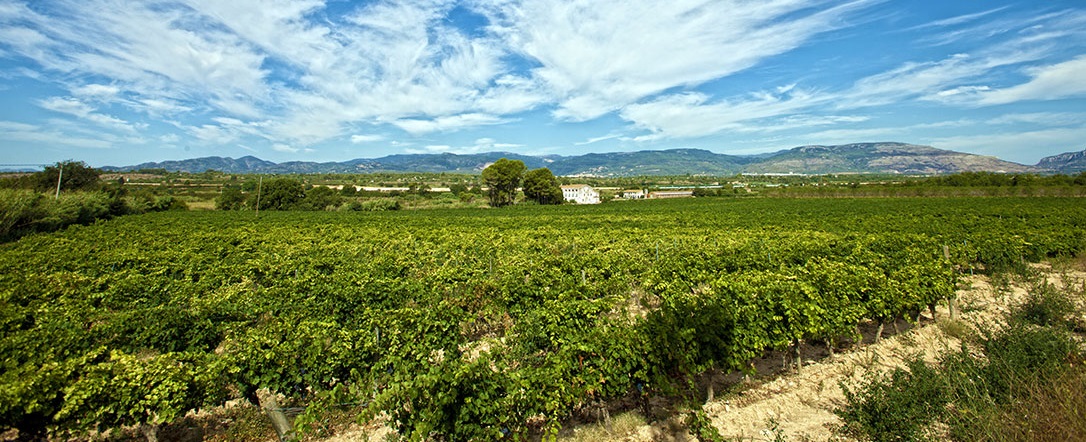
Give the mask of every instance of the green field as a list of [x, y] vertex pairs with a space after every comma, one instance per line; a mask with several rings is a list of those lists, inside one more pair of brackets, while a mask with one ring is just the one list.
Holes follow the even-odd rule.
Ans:
[[889, 322], [950, 298], [962, 273], [1012, 269], [1044, 258], [1076, 255], [1086, 249], [1086, 200], [1073, 198], [721, 199], [700, 198], [572, 206], [376, 212], [167, 212], [128, 216], [48, 234], [33, 234], [0, 247], [0, 431], [17, 427], [21, 434], [71, 435], [130, 425], [170, 423], [189, 411], [244, 397], [256, 401], [256, 390], [266, 388], [308, 407], [300, 426], [339, 404], [352, 404], [366, 416], [387, 413], [401, 434], [412, 439], [485, 440], [555, 431], [574, 413], [615, 399], [684, 398], [692, 377], [709, 370], [749, 370], [749, 362], [771, 350], [789, 350], [806, 341], [833, 345], [853, 339], [858, 322]]

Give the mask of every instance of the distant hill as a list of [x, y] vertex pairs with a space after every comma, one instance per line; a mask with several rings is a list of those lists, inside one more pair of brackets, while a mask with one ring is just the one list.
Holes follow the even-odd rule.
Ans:
[[939, 149], [933, 147], [891, 142], [879, 143], [863, 143], [829, 146], [803, 146], [769, 155], [748, 166], [745, 171], [753, 173], [814, 173], [818, 174], [846, 172], [883, 173], [920, 175], [943, 174], [970, 171], [977, 172], [982, 171], [1008, 173], [1037, 172], [1036, 168], [991, 157]]
[[1038, 163], [1036, 167], [1061, 173], [1069, 174], [1086, 171], [1086, 150], [1076, 152], [1068, 152], [1043, 158]]
[[734, 174], [743, 170], [743, 166], [750, 161], [749, 157], [735, 156], [714, 153], [706, 150], [694, 149], [673, 149], [671, 150], [610, 153], [594, 153], [578, 156], [562, 157], [548, 166], [556, 175], [573, 176], [637, 176], [697, 174], [708, 175], [719, 175]]
[[538, 157], [505, 152], [493, 152], [474, 154], [412, 154], [392, 155], [379, 158], [320, 163], [299, 161], [275, 163], [248, 156], [237, 159], [210, 157], [119, 167], [103, 167], [108, 171], [128, 171], [159, 168], [171, 171], [202, 172], [210, 169], [231, 173], [341, 173], [390, 172], [478, 173], [488, 165], [503, 157], [522, 161], [531, 169], [548, 166], [556, 175], [573, 176], [706, 175], [726, 175], [740, 173], [786, 173], [809, 174], [844, 173], [941, 174], [969, 171], [982, 171], [1012, 173], [1085, 170], [1086, 152], [1069, 153], [1046, 158], [1036, 166], [1023, 165], [990, 157], [903, 143], [883, 142], [824, 146], [803, 146], [768, 154], [742, 156], [719, 154], [699, 149], [683, 149]]

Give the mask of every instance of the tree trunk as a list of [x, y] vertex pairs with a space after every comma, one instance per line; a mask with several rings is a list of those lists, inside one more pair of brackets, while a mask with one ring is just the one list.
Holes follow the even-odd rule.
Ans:
[[875, 335], [874, 342], [877, 343], [881, 340], [881, 338], [885, 324], [883, 320], [879, 320], [878, 325], [878, 327]]

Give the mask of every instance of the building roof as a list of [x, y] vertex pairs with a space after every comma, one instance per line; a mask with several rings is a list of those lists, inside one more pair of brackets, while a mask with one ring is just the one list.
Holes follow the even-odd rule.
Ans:
[[559, 186], [563, 189], [579, 189], [589, 187], [591, 186], [584, 184], [573, 184], [571, 185], [565, 185]]

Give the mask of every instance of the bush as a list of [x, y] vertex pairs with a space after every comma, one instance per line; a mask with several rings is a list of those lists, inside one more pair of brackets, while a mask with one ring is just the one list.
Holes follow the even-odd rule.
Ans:
[[392, 199], [376, 199], [363, 202], [353, 201], [345, 207], [350, 211], [381, 211], [400, 210], [401, 206], [399, 201]]
[[45, 198], [41, 194], [27, 190], [0, 189], [0, 238], [6, 238], [15, 231], [21, 230], [27, 226], [34, 220], [42, 217], [41, 201]]
[[1075, 310], [1075, 306], [1072, 300], [1064, 293], [1057, 290], [1049, 284], [1045, 284], [1038, 287], [1028, 295], [1026, 302], [1012, 315], [1012, 321], [1023, 324], [1029, 324], [1046, 327], [1055, 326], [1073, 326], [1073, 321], [1068, 320]]
[[917, 358], [908, 362], [907, 369], [898, 368], [885, 376], [871, 375], [857, 387], [852, 388], [842, 383], [842, 387], [848, 407], [834, 411], [846, 423], [842, 428], [842, 433], [860, 440], [881, 441], [919, 441], [936, 439], [929, 429], [940, 416], [948, 401], [945, 386], [935, 369], [925, 364], [923, 360]]

